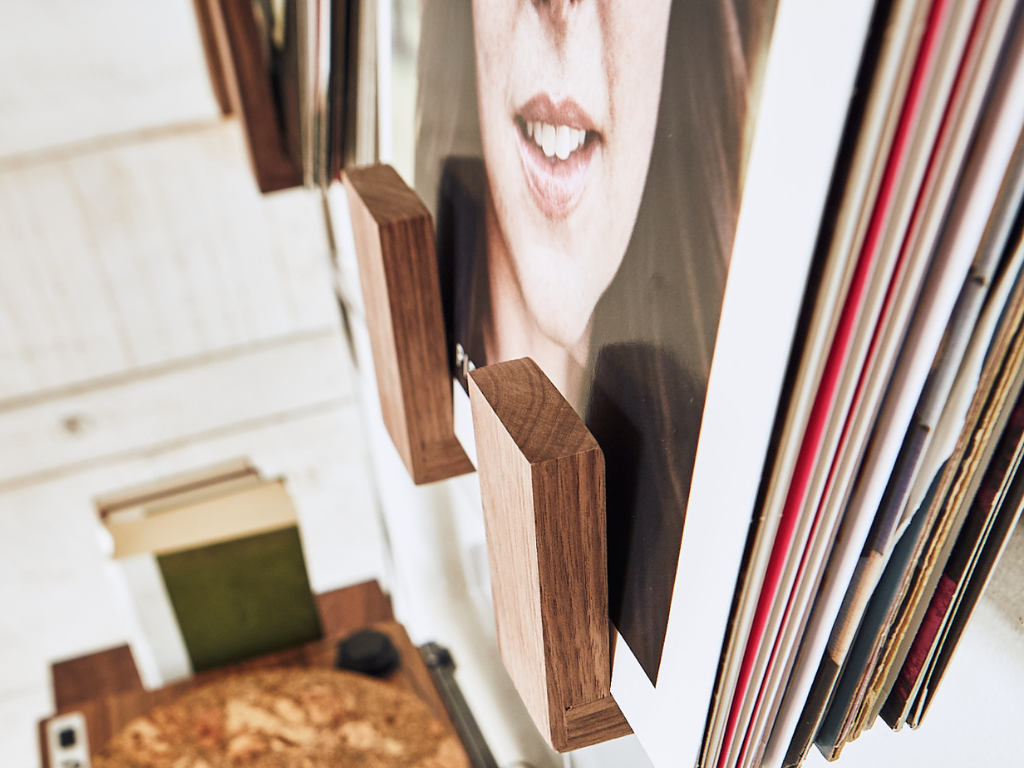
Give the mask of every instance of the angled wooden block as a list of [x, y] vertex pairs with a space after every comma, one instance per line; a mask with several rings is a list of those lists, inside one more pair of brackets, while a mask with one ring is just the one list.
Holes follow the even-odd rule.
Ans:
[[384, 422], [395, 445], [416, 484], [428, 483], [473, 471], [473, 466], [455, 436], [450, 371], [448, 367], [432, 221], [426, 206], [390, 166], [378, 165], [344, 171], [343, 178], [347, 193], [357, 253], [361, 283]]
[[607, 584], [604, 457], [599, 446], [573, 409], [532, 360], [524, 359], [484, 367], [470, 373], [470, 390], [499, 646], [503, 661], [537, 727], [555, 750], [566, 751], [606, 741], [632, 732], [610, 693], [610, 632]]
[[116, 647], [52, 664], [51, 669], [55, 705], [58, 710], [67, 710], [84, 702], [101, 697], [126, 692], [143, 691], [143, 686], [129, 645], [121, 645]]

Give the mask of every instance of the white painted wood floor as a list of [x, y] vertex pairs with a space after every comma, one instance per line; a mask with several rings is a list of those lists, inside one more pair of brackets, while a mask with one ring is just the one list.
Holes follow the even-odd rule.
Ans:
[[35, 722], [52, 711], [49, 663], [127, 641], [141, 642], [137, 623], [106, 579], [93, 498], [112, 490], [237, 457], [248, 457], [267, 476], [284, 476], [297, 508], [313, 587], [319, 591], [383, 575], [382, 546], [352, 362], [340, 325], [321, 201], [317, 194], [298, 190], [261, 197], [254, 186], [236, 120], [222, 120], [211, 95], [190, 0], [137, 3], [128, 0], [0, 2], [0, 220], [0, 765], [22, 768], [38, 766]]

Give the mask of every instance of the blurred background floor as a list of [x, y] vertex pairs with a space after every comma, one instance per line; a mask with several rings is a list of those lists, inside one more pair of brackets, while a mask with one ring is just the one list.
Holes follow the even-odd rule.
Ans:
[[35, 722], [52, 711], [49, 663], [125, 642], [140, 642], [137, 624], [109, 582], [93, 499], [105, 492], [244, 456], [266, 476], [283, 476], [297, 508], [312, 588], [317, 592], [379, 576], [385, 568], [353, 366], [332, 287], [331, 260], [320, 195], [303, 189], [261, 197], [254, 185], [237, 121], [222, 119], [211, 90], [190, 0], [2, 2], [0, 101], [0, 741], [4, 766], [38, 766]]

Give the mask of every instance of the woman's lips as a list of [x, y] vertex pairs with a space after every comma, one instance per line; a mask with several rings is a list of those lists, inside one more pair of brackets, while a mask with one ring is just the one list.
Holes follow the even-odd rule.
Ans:
[[545, 93], [534, 97], [520, 108], [515, 118], [521, 159], [527, 183], [539, 208], [549, 218], [564, 218], [575, 208], [581, 198], [586, 185], [587, 173], [601, 140], [590, 118], [576, 102], [568, 99], [555, 104]]

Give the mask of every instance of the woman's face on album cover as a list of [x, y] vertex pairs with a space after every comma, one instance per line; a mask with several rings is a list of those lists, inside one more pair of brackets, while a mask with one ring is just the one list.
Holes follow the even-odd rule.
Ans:
[[473, 0], [473, 17], [480, 125], [484, 156], [498, 226], [528, 311], [548, 338], [567, 348], [578, 343], [585, 332], [597, 302], [619, 268], [632, 231], [647, 176], [656, 125], [671, 0]]

